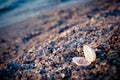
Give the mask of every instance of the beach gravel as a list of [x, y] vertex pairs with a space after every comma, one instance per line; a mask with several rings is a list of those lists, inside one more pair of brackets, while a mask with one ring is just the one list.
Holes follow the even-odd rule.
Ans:
[[[56, 9], [57, 10], [46, 12], [48, 13], [41, 14], [21, 22], [14, 24], [9, 27], [3, 28], [0, 32], [0, 76], [1, 80], [57, 80], [116, 80], [120, 78], [120, 4], [119, 0], [93, 0], [92, 2], [81, 4], [77, 3], [76, 5], [72, 5], [67, 7]], [[72, 62], [72, 58], [75, 57], [84, 57], [83, 50], [83, 45], [86, 45], [84, 44], [90, 45], [92, 46], [96, 53], [96, 60], [86, 67], [82, 67], [78, 66]]]

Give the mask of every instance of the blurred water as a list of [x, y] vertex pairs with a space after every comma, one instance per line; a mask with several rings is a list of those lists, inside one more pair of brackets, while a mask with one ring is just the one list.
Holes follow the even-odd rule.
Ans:
[[51, 8], [51, 9], [62, 5], [62, 6], [69, 5], [73, 3], [82, 2], [89, 1], [91, 0], [0, 0], [0, 27], [2, 27], [7, 26], [11, 24], [25, 19], [32, 16], [39, 14], [39, 13], [48, 9]]

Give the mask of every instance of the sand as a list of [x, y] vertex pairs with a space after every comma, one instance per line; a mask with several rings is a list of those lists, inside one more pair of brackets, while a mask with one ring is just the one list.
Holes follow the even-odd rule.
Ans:
[[[82, 4], [78, 4], [70, 6], [63, 8], [57, 9], [53, 11], [46, 12], [42, 14], [36, 16], [12, 25], [8, 27], [0, 29], [0, 76], [2, 80], [15, 80], [13, 79], [20, 80], [63, 80], [61, 79], [68, 80], [112, 80], [119, 79], [120, 75], [120, 67], [119, 69], [120, 63], [120, 4], [119, 0], [101, 0], [96, 0], [98, 1], [93, 1], [88, 3]], [[95, 50], [97, 59], [87, 67], [80, 67], [72, 63], [72, 58], [75, 57], [83, 57], [83, 50], [82, 48], [84, 44], [90, 45]]]

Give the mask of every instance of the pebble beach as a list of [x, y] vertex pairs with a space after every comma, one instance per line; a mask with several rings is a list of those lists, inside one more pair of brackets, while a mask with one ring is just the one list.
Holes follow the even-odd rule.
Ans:
[[[47, 12], [45, 12], [36, 16], [29, 18], [25, 20], [0, 29], [0, 79], [3, 80], [119, 80], [120, 76], [120, 1], [118, 0], [92, 0], [92, 1], [81, 4], [77, 3], [63, 8], [58, 8], [54, 10]], [[79, 66], [73, 63], [72, 60], [73, 57], [84, 57], [83, 50], [83, 45], [87, 45], [91, 46], [94, 50], [96, 54], [96, 60], [90, 64], [91, 65], [85, 67]]]

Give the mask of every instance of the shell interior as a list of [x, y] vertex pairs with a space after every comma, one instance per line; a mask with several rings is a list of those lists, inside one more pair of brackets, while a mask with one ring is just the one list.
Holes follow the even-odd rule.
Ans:
[[86, 66], [90, 65], [91, 62], [89, 62], [83, 57], [74, 57], [72, 60], [73, 62], [79, 66]]

